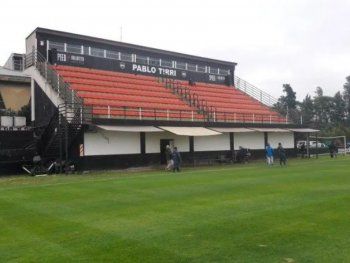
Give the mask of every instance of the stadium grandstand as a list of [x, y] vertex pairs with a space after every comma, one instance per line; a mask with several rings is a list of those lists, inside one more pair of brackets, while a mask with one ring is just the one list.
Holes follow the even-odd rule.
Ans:
[[[11, 123], [3, 125], [6, 116], [2, 117], [1, 139], [4, 141], [15, 133], [28, 141], [20, 143], [23, 147], [15, 159], [18, 165], [29, 161], [32, 155], [39, 154], [45, 162], [73, 164], [80, 170], [144, 166], [165, 163], [164, 153], [166, 145], [177, 146], [183, 157], [184, 163], [197, 164], [235, 159], [235, 153], [240, 147], [249, 148], [253, 156], [261, 157], [268, 142], [275, 148], [280, 141], [291, 154], [296, 154], [295, 133], [310, 133], [316, 131], [295, 123], [291, 123], [287, 116], [282, 116], [271, 108], [277, 100], [235, 75], [236, 63], [189, 55], [92, 37], [40, 28], [36, 28], [26, 39], [26, 54], [16, 54], [16, 68], [6, 67], [5, 71], [22, 78], [22, 82], [27, 83], [30, 100], [31, 115], [27, 129], [16, 129]], [[0, 70], [0, 76], [7, 75]]]

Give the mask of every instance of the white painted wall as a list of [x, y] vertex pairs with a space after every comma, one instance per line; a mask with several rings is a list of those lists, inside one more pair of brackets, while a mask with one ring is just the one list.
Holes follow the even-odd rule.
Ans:
[[173, 134], [169, 132], [156, 132], [152, 133], [146, 133], [146, 153], [160, 153], [160, 140], [163, 139], [173, 139], [174, 141], [174, 146], [178, 146], [177, 147], [180, 152], [189, 152], [189, 137], [187, 136], [180, 136]]
[[264, 149], [264, 133], [260, 132], [250, 132], [246, 133], [234, 133], [234, 146], [235, 150], [239, 150], [239, 146], [242, 146], [243, 148], [256, 149]]
[[194, 150], [195, 152], [202, 151], [213, 151], [230, 150], [230, 140], [229, 133], [225, 133], [223, 134], [211, 136], [206, 136], [194, 137]]
[[128, 154], [139, 154], [141, 150], [140, 149], [140, 134], [137, 132], [124, 132], [106, 131], [100, 130], [96, 133], [88, 132], [84, 134], [84, 153], [86, 156], [97, 155], [105, 155]]
[[292, 132], [283, 132], [285, 133], [271, 132], [273, 133], [268, 133], [268, 141], [273, 148], [277, 148], [279, 142], [281, 142], [283, 147], [286, 149], [290, 148], [294, 148], [294, 133]]

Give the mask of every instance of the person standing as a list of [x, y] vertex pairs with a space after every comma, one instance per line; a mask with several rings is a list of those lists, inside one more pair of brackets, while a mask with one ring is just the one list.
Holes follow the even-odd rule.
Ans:
[[329, 146], [330, 156], [332, 158], [336, 157], [337, 148], [334, 142], [333, 140]]
[[270, 166], [272, 166], [274, 162], [274, 155], [273, 157], [274, 153], [273, 148], [271, 147], [269, 143], [268, 142], [265, 149], [266, 155], [267, 164]]
[[301, 158], [303, 159], [305, 157], [306, 151], [306, 147], [304, 142], [303, 142], [300, 147]]
[[283, 166], [281, 165], [286, 165], [286, 159], [287, 161], [285, 149], [283, 147], [280, 141], [278, 144], [277, 152], [279, 157], [280, 165]]
[[173, 165], [172, 157], [172, 153], [171, 149], [169, 145], [166, 145], [165, 155], [167, 164], [166, 169], [167, 170], [171, 170], [171, 169]]
[[173, 172], [178, 171], [176, 172], [180, 172], [180, 167], [182, 160], [181, 161], [181, 156], [177, 149], [177, 147], [174, 147], [174, 149], [172, 153], [173, 168]]

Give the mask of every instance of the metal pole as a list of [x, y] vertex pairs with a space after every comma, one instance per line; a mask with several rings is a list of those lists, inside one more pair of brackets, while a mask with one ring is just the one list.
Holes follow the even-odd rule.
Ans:
[[68, 160], [69, 156], [68, 151], [68, 127], [67, 110], [67, 103], [65, 106], [65, 119], [66, 117], [65, 124], [65, 150], [66, 154], [65, 169], [66, 167], [65, 171], [66, 173], [68, 172], [67, 167], [68, 169]]
[[311, 134], [307, 133], [307, 154], [308, 158], [310, 158], [310, 154], [309, 143], [310, 145], [309, 140], [309, 135]]
[[318, 135], [319, 134], [315, 133], [316, 141], [316, 159], [318, 159]]
[[347, 152], [346, 154], [346, 136], [344, 136], [344, 154], [346, 157]]
[[59, 162], [60, 175], [62, 172], [62, 161], [63, 157], [62, 146], [62, 121], [60, 111], [60, 107], [58, 107], [58, 117], [59, 125], [58, 123], [59, 140], [59, 153], [60, 159], [59, 157], [60, 164]]

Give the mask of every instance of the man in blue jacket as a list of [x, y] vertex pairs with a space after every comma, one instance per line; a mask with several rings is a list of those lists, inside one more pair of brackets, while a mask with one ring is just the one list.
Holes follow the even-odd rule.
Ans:
[[274, 151], [272, 147], [271, 147], [269, 143], [268, 142], [265, 149], [266, 155], [267, 164], [270, 165], [268, 166], [273, 165], [274, 161]]

